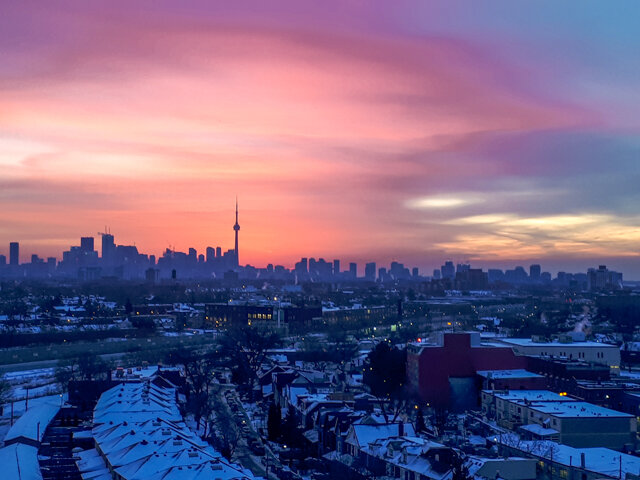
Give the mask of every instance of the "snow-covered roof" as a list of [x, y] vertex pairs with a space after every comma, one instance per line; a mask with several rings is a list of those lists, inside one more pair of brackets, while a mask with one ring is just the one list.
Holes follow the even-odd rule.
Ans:
[[568, 342], [561, 342], [556, 340], [552, 341], [539, 342], [535, 341], [530, 338], [500, 338], [499, 341], [507, 344], [525, 347], [530, 347], [534, 346], [547, 347], [578, 348], [604, 348], [619, 349], [616, 345], [607, 344], [599, 342], [588, 341]]
[[576, 448], [545, 440], [524, 441], [514, 434], [504, 434], [500, 436], [491, 437], [492, 441], [505, 445], [537, 458], [543, 458], [565, 466], [575, 466], [581, 464], [581, 455], [584, 454], [585, 464], [584, 469], [591, 472], [613, 478], [620, 478], [619, 473], [624, 478], [627, 473], [637, 475], [640, 470], [640, 458], [603, 447], [587, 448]]
[[547, 390], [513, 390], [505, 391], [483, 390], [484, 393], [491, 394], [497, 398], [508, 401], [526, 401], [530, 402], [557, 401], [563, 401], [570, 402], [574, 400], [572, 399]]
[[5, 444], [17, 441], [21, 438], [31, 440], [35, 442], [40, 442], [44, 435], [46, 428], [56, 415], [60, 409], [59, 403], [43, 403], [28, 409], [14, 424], [9, 430], [4, 440]]
[[557, 435], [560, 433], [556, 430], [551, 428], [545, 428], [544, 426], [536, 424], [529, 424], [520, 426], [520, 429], [534, 434], [540, 436], [540, 437]]
[[108, 467], [125, 480], [161, 479], [211, 480], [250, 479], [254, 476], [240, 466], [227, 462], [220, 454], [194, 434], [181, 419], [175, 399], [175, 389], [160, 387], [147, 382], [140, 384], [124, 384], [116, 386], [103, 394], [95, 407], [93, 435], [98, 449], [102, 452]]
[[619, 417], [632, 418], [633, 415], [617, 411], [596, 405], [585, 402], [579, 402], [575, 401], [571, 402], [557, 402], [543, 402], [530, 406], [531, 410], [536, 411], [557, 417], [573, 418], [582, 417]]
[[418, 437], [410, 436], [402, 436], [378, 440], [363, 448], [366, 453], [405, 470], [417, 473], [421, 478], [438, 479], [448, 478], [450, 474], [450, 470], [440, 471], [434, 469], [432, 463], [425, 455], [430, 449], [443, 449], [448, 448], [441, 444]]
[[346, 442], [362, 448], [378, 440], [399, 436], [415, 436], [415, 432], [412, 424], [406, 423], [364, 424], [353, 424], [350, 428], [350, 433], [348, 434]]
[[535, 378], [541, 378], [544, 376], [522, 369], [514, 369], [512, 370], [485, 370], [477, 371], [477, 374], [485, 378], [502, 379], [512, 379]]
[[148, 382], [142, 383], [124, 383], [105, 392], [100, 398], [94, 410], [94, 424], [105, 423], [138, 422], [159, 417], [177, 421], [182, 419], [175, 401], [175, 389], [169, 388], [162, 388]]
[[112, 479], [111, 475], [103, 459], [96, 449], [90, 449], [75, 454], [76, 463], [83, 479], [84, 480], [93, 480]]
[[2, 467], [2, 478], [17, 480], [42, 480], [42, 477], [39, 466], [37, 452], [37, 448], [32, 446], [17, 443], [0, 449], [0, 464]]

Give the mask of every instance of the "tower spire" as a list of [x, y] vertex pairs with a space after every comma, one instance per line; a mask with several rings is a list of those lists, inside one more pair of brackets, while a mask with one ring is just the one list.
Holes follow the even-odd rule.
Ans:
[[234, 254], [235, 266], [238, 267], [239, 265], [239, 260], [238, 233], [240, 229], [240, 226], [238, 222], [238, 199], [236, 194], [236, 201], [235, 220], [236, 220], [233, 228], [235, 232], [235, 245]]

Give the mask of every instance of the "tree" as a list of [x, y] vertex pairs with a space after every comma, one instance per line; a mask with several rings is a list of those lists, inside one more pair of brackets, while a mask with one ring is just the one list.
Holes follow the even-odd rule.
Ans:
[[459, 454], [454, 453], [452, 460], [452, 475], [451, 480], [471, 480], [471, 477], [469, 473], [468, 467], [465, 465], [464, 460]]
[[416, 417], [415, 427], [415, 431], [419, 433], [426, 430], [426, 426], [424, 416], [421, 409], [419, 407]]
[[4, 405], [10, 401], [12, 397], [12, 388], [10, 384], [6, 379], [4, 375], [0, 375], [0, 413], [4, 413]]
[[220, 451], [227, 459], [231, 459], [232, 456], [237, 446], [239, 439], [238, 432], [234, 420], [227, 410], [223, 408], [224, 409], [217, 410], [216, 417], [216, 426], [221, 440]]
[[268, 439], [272, 441], [277, 441], [280, 437], [282, 433], [282, 423], [281, 414], [279, 408], [272, 402], [269, 406], [267, 420], [267, 429]]
[[371, 351], [367, 357], [363, 379], [373, 395], [379, 399], [381, 409], [385, 419], [389, 420], [387, 404], [393, 409], [393, 420], [394, 422], [406, 402], [407, 394], [404, 387], [406, 380], [406, 350], [400, 350], [395, 347], [390, 347], [387, 342], [379, 342]]
[[54, 376], [57, 382], [60, 386], [63, 392], [68, 392], [69, 382], [74, 379], [76, 365], [74, 361], [60, 361], [56, 368]]
[[125, 312], [128, 316], [129, 315], [133, 312], [133, 307], [129, 298], [127, 298], [124, 306]]
[[282, 438], [283, 442], [288, 444], [295, 445], [299, 444], [301, 440], [299, 437], [298, 422], [293, 406], [289, 406], [287, 413], [282, 424]]
[[148, 335], [154, 332], [156, 327], [153, 319], [149, 317], [141, 317], [135, 316], [130, 319], [131, 325], [145, 335]]
[[235, 382], [248, 388], [251, 395], [257, 374], [267, 357], [267, 351], [279, 345], [281, 340], [278, 334], [251, 326], [250, 325], [232, 327], [226, 330], [220, 340], [220, 352], [227, 360]]
[[77, 372], [80, 379], [85, 380], [106, 379], [110, 371], [110, 365], [97, 355], [92, 353], [86, 352], [77, 357], [75, 362], [77, 365]]

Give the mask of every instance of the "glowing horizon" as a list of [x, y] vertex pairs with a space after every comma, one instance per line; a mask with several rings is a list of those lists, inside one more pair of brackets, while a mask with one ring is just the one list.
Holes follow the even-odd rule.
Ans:
[[331, 2], [320, 5], [306, 1], [240, 2], [102, 1], [88, 3], [70, 0], [44, 4], [33, 1], [7, 3], [0, 19], [0, 223], [0, 254], [7, 254], [9, 241], [20, 241], [23, 262], [33, 253], [57, 257], [82, 236], [94, 236], [108, 224], [120, 244], [136, 244], [142, 252], [158, 255], [171, 245], [178, 249], [233, 246], [234, 198], [239, 196], [241, 263], [293, 265], [302, 255], [387, 263], [394, 258], [427, 271], [449, 258], [484, 266], [540, 263], [550, 271], [606, 264], [640, 279], [640, 93], [637, 88], [640, 38], [633, 20], [640, 15], [640, 5], [629, 1], [613, 7], [589, 0], [579, 6], [549, 0], [530, 5], [494, 0], [480, 7], [463, 1]]

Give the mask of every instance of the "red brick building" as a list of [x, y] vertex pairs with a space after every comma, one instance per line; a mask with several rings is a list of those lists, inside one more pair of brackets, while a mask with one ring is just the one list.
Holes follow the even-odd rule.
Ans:
[[413, 343], [409, 346], [407, 357], [407, 380], [409, 385], [419, 396], [421, 400], [436, 408], [445, 408], [455, 411], [478, 407], [478, 391], [481, 386], [477, 371], [523, 369], [527, 366], [527, 359], [523, 356], [516, 356], [511, 348], [505, 345], [485, 343], [481, 343], [479, 333], [472, 333], [444, 333], [438, 344]]

